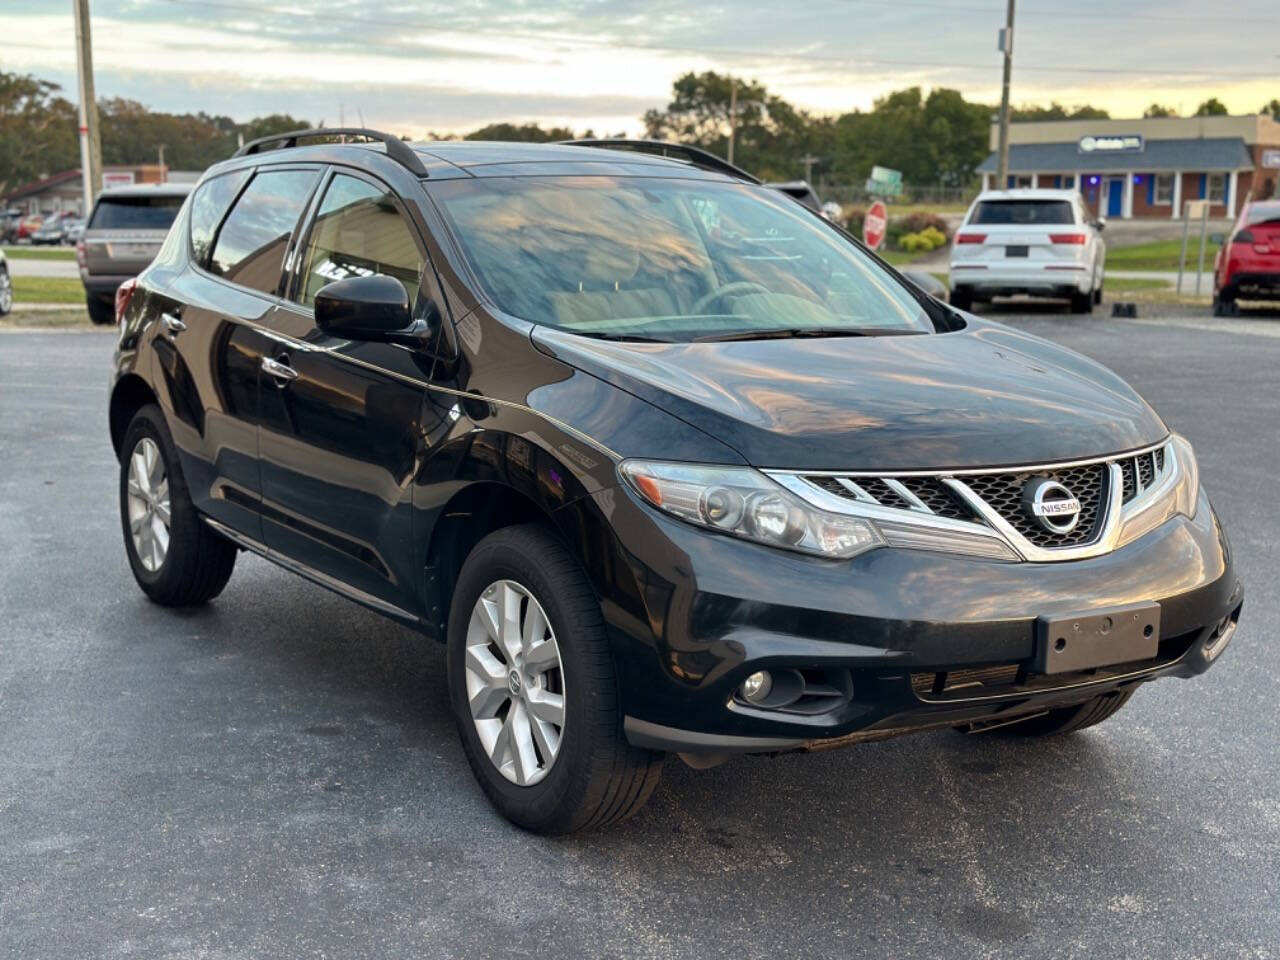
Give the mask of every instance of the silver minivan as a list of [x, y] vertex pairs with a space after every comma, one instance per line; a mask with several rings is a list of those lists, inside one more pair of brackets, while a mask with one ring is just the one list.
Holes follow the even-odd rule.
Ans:
[[77, 248], [77, 259], [90, 319], [97, 325], [115, 323], [114, 298], [120, 283], [137, 275], [150, 264], [158, 252], [178, 212], [191, 189], [191, 184], [140, 184], [106, 190], [99, 195]]

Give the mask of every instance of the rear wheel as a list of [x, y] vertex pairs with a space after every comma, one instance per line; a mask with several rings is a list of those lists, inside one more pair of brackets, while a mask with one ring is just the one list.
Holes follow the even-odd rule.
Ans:
[[1217, 317], [1230, 317], [1239, 315], [1239, 309], [1238, 305], [1234, 299], [1215, 295], [1213, 301], [1213, 315]]
[[464, 562], [454, 594], [449, 621], [447, 663], [451, 705], [469, 763], [484, 792], [503, 815], [521, 828], [540, 833], [561, 834], [627, 819], [644, 805], [659, 781], [663, 755], [630, 746], [623, 732], [617, 680], [598, 601], [584, 574], [567, 550], [547, 531], [535, 524], [504, 528], [482, 539]]
[[1081, 293], [1075, 292], [1071, 294], [1070, 303], [1071, 312], [1075, 314], [1090, 314], [1093, 312], [1094, 302], [1093, 294], [1090, 292]]
[[95, 297], [89, 297], [85, 300], [91, 322], [95, 325], [111, 325], [115, 323], [114, 304]]
[[162, 605], [185, 606], [202, 604], [217, 596], [226, 585], [234, 566], [238, 548], [204, 524], [194, 508], [177, 460], [176, 451], [159, 407], [148, 404], [136, 413], [125, 434], [120, 475], [120, 505], [126, 552], [137, 583], [150, 599]]
[[964, 287], [957, 287], [952, 292], [950, 298], [950, 305], [960, 310], [971, 311], [973, 306], [974, 300], [973, 293], [971, 289]]
[[13, 305], [13, 291], [11, 278], [6, 268], [0, 265], [0, 316], [5, 316], [11, 312]]
[[1125, 705], [1134, 693], [1134, 688], [1102, 695], [1077, 706], [1055, 709], [1023, 721], [996, 728], [993, 733], [1009, 736], [1026, 737], [1040, 737], [1066, 734], [1098, 724], [1109, 718]]

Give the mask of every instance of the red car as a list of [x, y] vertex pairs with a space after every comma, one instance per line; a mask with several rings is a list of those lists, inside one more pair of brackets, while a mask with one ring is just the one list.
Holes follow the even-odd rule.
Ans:
[[1280, 199], [1246, 204], [1216, 259], [1213, 310], [1214, 316], [1229, 316], [1237, 312], [1237, 299], [1280, 301]]

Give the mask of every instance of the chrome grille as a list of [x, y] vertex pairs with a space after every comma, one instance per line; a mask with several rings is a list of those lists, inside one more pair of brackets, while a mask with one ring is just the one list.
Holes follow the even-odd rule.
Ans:
[[[1047, 548], [1083, 545], [1092, 542], [1100, 532], [1099, 522], [1105, 508], [1108, 488], [1109, 467], [1102, 462], [1063, 469], [1021, 473], [996, 473], [967, 476], [962, 479], [975, 494], [983, 500], [1032, 544]], [[1081, 508], [1077, 524], [1070, 532], [1060, 533], [1046, 529], [1023, 505], [1023, 492], [1028, 483], [1037, 477], [1045, 477], [1063, 484], [1078, 500]]]
[[1165, 460], [1165, 450], [1159, 449], [1117, 461], [1121, 468], [1123, 476], [1123, 502], [1127, 503], [1135, 497], [1143, 490], [1151, 486], [1152, 482], [1164, 472]]

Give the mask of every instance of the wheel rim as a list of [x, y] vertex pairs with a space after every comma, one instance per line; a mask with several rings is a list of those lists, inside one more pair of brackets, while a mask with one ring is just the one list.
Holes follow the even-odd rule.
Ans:
[[145, 570], [155, 573], [163, 564], [168, 550], [170, 535], [170, 505], [169, 486], [163, 460], [157, 445], [151, 438], [144, 437], [135, 446], [129, 458], [127, 485], [127, 508], [130, 533], [135, 552]]
[[492, 583], [476, 601], [468, 626], [465, 655], [466, 691], [473, 722], [483, 748], [493, 765], [508, 780], [523, 787], [536, 784], [549, 773], [561, 748], [565, 719], [564, 678], [556, 637], [541, 605], [524, 587], [507, 579]]
[[12, 287], [12, 283], [6, 271], [0, 270], [0, 314], [8, 313], [12, 307], [13, 300]]

